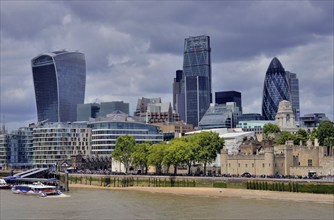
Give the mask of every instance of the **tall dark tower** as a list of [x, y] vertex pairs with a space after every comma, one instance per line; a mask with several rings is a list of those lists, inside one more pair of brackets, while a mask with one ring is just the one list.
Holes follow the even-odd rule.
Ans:
[[190, 37], [185, 39], [184, 48], [183, 77], [182, 79], [181, 90], [181, 96], [184, 96], [184, 115], [180, 114], [181, 119], [184, 119], [188, 123], [193, 124], [195, 128], [209, 107], [212, 100], [211, 85], [211, 59], [210, 55], [211, 51], [210, 44], [210, 36], [204, 36]]
[[300, 119], [300, 112], [299, 93], [299, 81], [297, 77], [297, 74], [287, 71], [286, 70], [287, 77], [289, 84], [290, 92], [290, 96], [292, 108], [295, 115], [295, 119], [298, 123]]
[[46, 53], [33, 58], [31, 62], [36, 99], [38, 121], [48, 120], [50, 122], [59, 122], [76, 121], [76, 114], [77, 104], [83, 104], [84, 102], [86, 75], [86, 66], [84, 54], [78, 52], [57, 51], [50, 53]]
[[266, 120], [275, 120], [275, 116], [277, 112], [279, 103], [280, 101], [285, 100], [290, 101], [290, 91], [288, 79], [285, 71], [282, 65], [278, 59], [274, 57], [271, 62], [267, 70], [264, 82], [263, 95], [262, 110], [262, 114]]
[[[183, 77], [183, 71], [181, 70], [177, 70], [176, 73], [176, 77], [174, 78], [173, 87], [173, 110], [174, 110], [178, 113], [180, 113], [180, 103], [181, 85], [181, 81]], [[183, 105], [184, 107], [184, 104]]]

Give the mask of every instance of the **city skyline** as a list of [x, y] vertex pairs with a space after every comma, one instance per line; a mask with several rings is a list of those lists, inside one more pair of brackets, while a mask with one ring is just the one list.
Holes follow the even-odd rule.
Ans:
[[137, 99], [141, 97], [160, 97], [165, 101], [172, 101], [172, 84], [176, 69], [182, 69], [183, 55], [183, 40], [190, 36], [208, 35], [211, 41], [212, 92], [233, 90], [242, 92], [243, 113], [261, 113], [262, 92], [265, 73], [271, 59], [276, 56], [284, 64], [284, 68], [298, 74], [300, 94], [300, 115], [317, 112], [323, 112], [333, 121], [333, 15], [334, 3], [330, 1], [314, 2], [310, 1], [294, 2], [279, 1], [271, 2], [254, 1], [244, 2], [225, 1], [221, 2], [96, 2], [83, 1], [65, 2], [1, 1], [1, 23], [0, 90], [1, 94], [0, 107], [1, 122], [5, 121], [6, 125], [9, 129], [15, 129], [37, 121], [36, 107], [30, 61], [34, 55], [65, 49], [71, 51], [78, 50], [86, 55], [87, 71], [86, 94], [85, 104], [94, 102], [97, 98], [105, 102], [114, 101], [122, 101], [130, 103], [130, 112], [134, 111]]

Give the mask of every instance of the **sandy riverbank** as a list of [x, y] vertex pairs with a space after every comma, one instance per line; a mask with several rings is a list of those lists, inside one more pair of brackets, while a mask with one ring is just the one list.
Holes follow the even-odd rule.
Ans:
[[213, 197], [235, 197], [249, 199], [269, 199], [282, 200], [297, 201], [301, 202], [304, 201], [321, 203], [334, 204], [334, 195], [320, 194], [302, 193], [280, 192], [270, 191], [250, 190], [242, 189], [220, 188], [203, 188], [195, 187], [197, 188], [174, 187], [136, 187], [116, 188], [112, 187], [112, 188], [79, 184], [69, 184], [71, 185], [68, 187], [81, 188], [103, 189], [112, 190], [137, 191], [152, 193], [164, 193], [180, 195], [208, 196]]

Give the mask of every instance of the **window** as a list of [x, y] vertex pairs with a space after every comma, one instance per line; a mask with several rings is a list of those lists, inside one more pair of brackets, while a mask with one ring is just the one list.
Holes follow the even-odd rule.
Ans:
[[310, 158], [308, 161], [308, 167], [312, 167], [312, 160]]
[[240, 167], [240, 163], [238, 163], [238, 167]]
[[262, 165], [264, 169], [265, 165], [265, 164], [263, 163]]
[[247, 167], [247, 165], [249, 164], [245, 164], [246, 169]]
[[254, 163], [252, 163], [252, 167], [254, 167]]

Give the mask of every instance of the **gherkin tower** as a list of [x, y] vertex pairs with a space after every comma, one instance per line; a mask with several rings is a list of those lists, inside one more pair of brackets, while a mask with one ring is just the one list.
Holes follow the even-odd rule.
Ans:
[[262, 109], [262, 114], [266, 120], [275, 120], [275, 116], [277, 112], [279, 103], [280, 101], [285, 100], [290, 101], [290, 92], [289, 83], [287, 78], [286, 73], [282, 65], [278, 59], [274, 57], [271, 62], [267, 70], [264, 82], [263, 94]]

